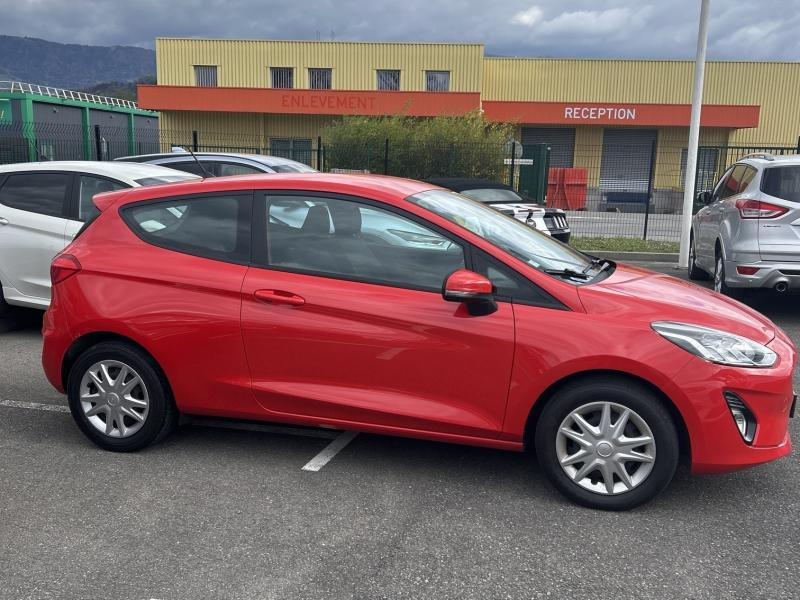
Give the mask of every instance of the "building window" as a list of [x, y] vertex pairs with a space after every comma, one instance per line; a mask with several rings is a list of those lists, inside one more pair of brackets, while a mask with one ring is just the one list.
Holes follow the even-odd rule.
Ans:
[[400, 89], [400, 70], [377, 70], [377, 90], [383, 90], [396, 91]]
[[332, 89], [332, 69], [328, 68], [309, 68], [309, 89]]
[[426, 73], [426, 91], [433, 92], [449, 92], [450, 75], [450, 71], [436, 71], [428, 70]]
[[289, 89], [294, 87], [293, 82], [293, 68], [289, 67], [270, 67], [271, 79], [271, 88], [282, 88]]
[[218, 87], [217, 72], [217, 66], [201, 65], [194, 65], [195, 83], [196, 86], [207, 87]]
[[312, 157], [312, 140], [308, 138], [278, 138], [274, 137], [269, 139], [270, 146], [269, 151], [270, 155], [286, 158], [310, 165]]

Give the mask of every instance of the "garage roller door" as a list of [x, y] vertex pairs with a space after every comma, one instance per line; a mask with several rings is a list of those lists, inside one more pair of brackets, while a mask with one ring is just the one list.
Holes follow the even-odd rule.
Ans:
[[573, 167], [573, 163], [575, 139], [575, 128], [549, 128], [523, 127], [521, 133], [522, 145], [537, 144], [548, 144], [551, 149], [549, 167], [564, 167], [569, 168]]
[[600, 187], [602, 191], [635, 194], [647, 194], [650, 180], [651, 154], [657, 135], [656, 130], [632, 129], [604, 129], [600, 176]]

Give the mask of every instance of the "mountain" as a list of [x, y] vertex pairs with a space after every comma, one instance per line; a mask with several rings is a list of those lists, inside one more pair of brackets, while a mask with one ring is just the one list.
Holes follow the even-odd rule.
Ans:
[[137, 99], [137, 84], [155, 84], [156, 80], [154, 76], [146, 76], [130, 82], [112, 81], [98, 84], [79, 90], [89, 93], [97, 95], [136, 101]]
[[73, 44], [64, 44], [33, 38], [0, 35], [0, 80], [11, 80], [76, 90], [82, 90], [102, 83], [115, 82], [127, 83], [146, 77], [155, 77], [155, 51], [147, 49], [129, 46], [92, 46]]

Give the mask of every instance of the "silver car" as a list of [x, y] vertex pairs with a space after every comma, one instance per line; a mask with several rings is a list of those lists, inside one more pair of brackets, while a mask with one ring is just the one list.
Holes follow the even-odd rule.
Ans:
[[219, 152], [197, 152], [193, 154], [178, 148], [170, 153], [154, 154], [120, 157], [116, 161], [145, 163], [154, 164], [202, 176], [231, 176], [264, 173], [311, 173], [317, 171], [303, 163], [286, 158], [268, 155]]
[[766, 153], [745, 156], [728, 169], [711, 192], [701, 192], [697, 198], [702, 207], [693, 218], [692, 224], [688, 271], [690, 279], [705, 279], [712, 275], [716, 292], [734, 296], [743, 289], [756, 288], [771, 288], [779, 292], [800, 288], [800, 155], [773, 156]]

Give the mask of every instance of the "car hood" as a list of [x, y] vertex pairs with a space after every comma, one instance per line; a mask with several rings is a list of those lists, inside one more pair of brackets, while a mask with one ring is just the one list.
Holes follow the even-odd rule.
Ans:
[[674, 277], [627, 265], [619, 264], [611, 275], [601, 282], [578, 287], [578, 293], [586, 311], [591, 314], [610, 314], [629, 321], [634, 320], [649, 323], [657, 321], [672, 321], [709, 327], [740, 335], [763, 344], [770, 342], [775, 336], [775, 326], [771, 321], [756, 311], [736, 301], [701, 287]]

